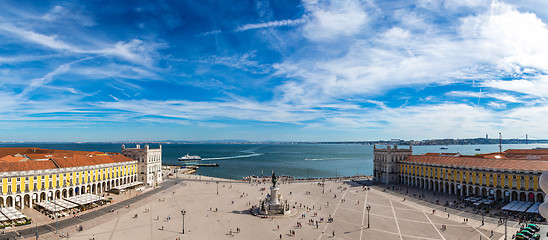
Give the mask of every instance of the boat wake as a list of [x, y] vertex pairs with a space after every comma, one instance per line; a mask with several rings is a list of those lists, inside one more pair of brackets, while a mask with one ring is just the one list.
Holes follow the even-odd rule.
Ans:
[[223, 160], [230, 159], [245, 158], [259, 156], [264, 155], [261, 153], [251, 153], [253, 154], [243, 155], [234, 156], [224, 157], [208, 158], [204, 158], [201, 160]]
[[343, 160], [346, 158], [306, 158], [303, 160], [308, 161], [322, 161], [337, 160]]

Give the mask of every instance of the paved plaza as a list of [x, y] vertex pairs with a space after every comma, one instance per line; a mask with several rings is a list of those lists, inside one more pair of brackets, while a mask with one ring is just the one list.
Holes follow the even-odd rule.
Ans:
[[[174, 239], [178, 238], [185, 239], [279, 239], [281, 234], [282, 239], [503, 239], [504, 227], [488, 223], [481, 227], [481, 222], [472, 219], [466, 224], [462, 224], [463, 218], [455, 216], [448, 216], [446, 212], [439, 210], [432, 214], [433, 209], [375, 189], [367, 190], [362, 186], [350, 181], [327, 181], [324, 188], [316, 182], [299, 182], [280, 185], [280, 191], [293, 207], [290, 216], [270, 218], [261, 218], [248, 214], [250, 205], [257, 205], [267, 194], [270, 183], [256, 185], [245, 182], [224, 181], [216, 182], [203, 179], [199, 181], [196, 176], [181, 175], [177, 184], [133, 204], [90, 221], [81, 223], [84, 227], [84, 231], [76, 232], [74, 227], [66, 227], [60, 232], [68, 232], [71, 239]], [[186, 210], [184, 227], [186, 232], [182, 235], [183, 217], [181, 213], [182, 209]], [[45, 234], [40, 238], [57, 239], [53, 234]], [[369, 214], [370, 228], [367, 228], [368, 217], [366, 205], [371, 206]], [[324, 219], [316, 228], [315, 222]], [[329, 216], [333, 217], [333, 222], [328, 223]], [[297, 222], [301, 223], [302, 227], [297, 227]], [[295, 235], [291, 235], [289, 231], [295, 231]], [[510, 235], [515, 231], [509, 228]], [[444, 224], [446, 229], [442, 230]]]

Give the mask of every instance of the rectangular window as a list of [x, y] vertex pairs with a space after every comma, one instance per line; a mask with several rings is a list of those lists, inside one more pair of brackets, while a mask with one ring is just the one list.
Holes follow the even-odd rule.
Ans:
[[34, 191], [37, 191], [37, 185], [36, 181], [33, 185], [35, 186], [33, 186], [34, 188], [33, 187]]
[[18, 193], [21, 192], [21, 189], [19, 184], [17, 184], [16, 187]]

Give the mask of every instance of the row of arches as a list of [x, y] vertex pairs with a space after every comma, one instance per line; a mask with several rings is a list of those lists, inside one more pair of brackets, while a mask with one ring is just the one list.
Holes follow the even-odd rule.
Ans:
[[540, 192], [515, 190], [498, 188], [455, 183], [453, 182], [441, 181], [433, 179], [424, 178], [409, 176], [400, 176], [399, 181], [404, 184], [415, 187], [423, 188], [428, 190], [440, 192], [457, 195], [464, 197], [472, 196], [476, 196], [485, 198], [492, 197], [496, 200], [504, 202], [517, 201], [544, 202], [544, 193]]
[[112, 188], [137, 181], [137, 176], [126, 176], [126, 177], [93, 183], [60, 188], [55, 190], [32, 192], [34, 193], [18, 194], [14, 194], [0, 197], [0, 207], [15, 207], [19, 209], [22, 209], [26, 207], [32, 208], [33, 204], [40, 202], [56, 199], [66, 198], [87, 193], [96, 194], [100, 194], [111, 189]]

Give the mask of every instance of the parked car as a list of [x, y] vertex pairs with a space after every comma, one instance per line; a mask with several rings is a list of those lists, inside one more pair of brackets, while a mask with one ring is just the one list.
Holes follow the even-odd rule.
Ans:
[[539, 240], [540, 239], [540, 235], [539, 234], [535, 234], [529, 239], [532, 240]]
[[526, 230], [532, 233], [536, 233], [538, 230], [533, 229], [529, 227], [526, 227], [522, 230]]
[[520, 233], [517, 233], [515, 237], [516, 240], [529, 240], [529, 238]]
[[539, 225], [533, 224], [528, 224], [527, 227], [531, 228], [536, 231], [536, 232], [540, 230], [541, 229], [537, 226]]
[[521, 233], [529, 238], [530, 238], [534, 235], [533, 233], [529, 231], [524, 229], [524, 230], [521, 231], [520, 233]]
[[523, 234], [518, 232], [515, 237], [515, 239], [520, 240], [529, 240], [529, 238]]

